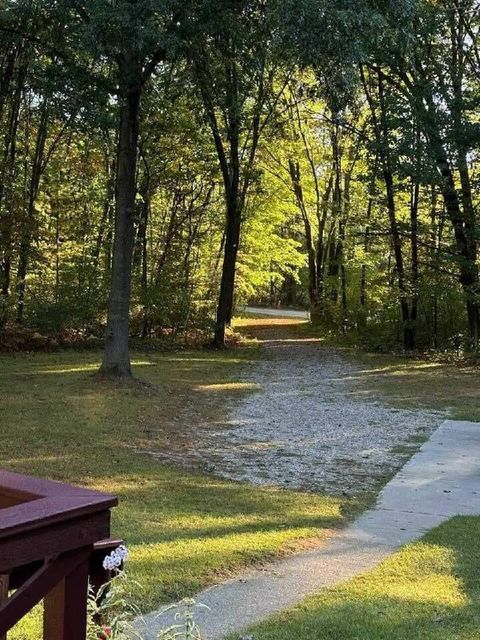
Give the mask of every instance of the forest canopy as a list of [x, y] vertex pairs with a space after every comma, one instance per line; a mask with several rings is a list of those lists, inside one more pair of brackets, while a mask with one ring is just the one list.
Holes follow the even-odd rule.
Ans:
[[478, 350], [480, 329], [479, 236], [480, 64], [480, 3], [476, 0], [0, 0], [0, 329], [3, 334], [24, 328], [45, 335], [105, 338], [104, 374], [130, 375], [129, 339], [201, 334], [219, 349], [224, 346], [235, 309], [248, 302], [309, 308], [313, 322], [377, 349]]

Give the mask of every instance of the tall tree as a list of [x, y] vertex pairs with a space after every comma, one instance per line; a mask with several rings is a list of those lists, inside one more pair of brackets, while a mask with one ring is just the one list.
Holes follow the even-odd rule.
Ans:
[[280, 87], [274, 87], [278, 62], [275, 57], [272, 2], [266, 0], [216, 1], [199, 4], [197, 16], [191, 25], [187, 38], [187, 49], [195, 77], [203, 103], [206, 121], [210, 127], [222, 176], [226, 208], [222, 272], [213, 344], [218, 348], [225, 346], [225, 328], [231, 323], [234, 301], [235, 277], [242, 223], [247, 197], [254, 178], [255, 162], [261, 135], [273, 113], [279, 96], [285, 85], [280, 82]]
[[[414, 6], [407, 2], [398, 4], [396, 16], [385, 10], [381, 13], [374, 9], [375, 23], [384, 25], [371, 42], [370, 65], [381, 78], [409, 101], [413, 116], [428, 143], [431, 157], [437, 168], [437, 181], [454, 234], [458, 279], [463, 289], [472, 345], [477, 345], [480, 333], [480, 276], [477, 263], [478, 245], [478, 227], [473, 205], [468, 156], [478, 137], [477, 128], [470, 116], [479, 99], [472, 96], [467, 100], [465, 93], [469, 83], [466, 73], [468, 67], [475, 73], [476, 45], [468, 35], [465, 20], [454, 4], [426, 0]], [[467, 60], [472, 61], [472, 65], [467, 65]]]
[[73, 3], [74, 11], [83, 25], [82, 30], [85, 42], [89, 43], [94, 56], [105, 56], [115, 67], [114, 76], [117, 88], [116, 96], [118, 101], [118, 143], [116, 165], [115, 210], [115, 227], [110, 291], [105, 340], [105, 350], [100, 372], [105, 375], [122, 377], [132, 375], [129, 353], [129, 318], [131, 291], [134, 236], [135, 201], [137, 189], [137, 163], [141, 100], [145, 87], [161, 62], [166, 59], [168, 49], [172, 43], [180, 16], [173, 2], [160, 5], [152, 0], [126, 0], [120, 3], [111, 3], [105, 0], [100, 0], [94, 3], [77, 1]]

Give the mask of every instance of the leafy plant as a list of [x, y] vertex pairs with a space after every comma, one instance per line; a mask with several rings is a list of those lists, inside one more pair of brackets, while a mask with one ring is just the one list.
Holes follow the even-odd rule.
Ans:
[[[125, 560], [129, 557], [127, 549], [122, 545], [105, 557], [103, 564], [104, 568], [112, 572], [112, 578], [97, 591], [90, 587], [88, 598], [88, 611], [87, 640], [132, 640], [132, 638], [143, 640], [143, 634], [131, 623], [134, 618], [142, 620], [139, 608], [134, 604], [129, 585], [135, 584], [129, 579], [124, 567]], [[168, 606], [158, 614], [158, 618], [175, 609], [174, 624], [158, 632], [157, 636], [158, 640], [203, 640], [194, 616], [195, 609], [205, 608], [205, 605], [197, 604], [193, 598], [186, 598], [178, 603]]]

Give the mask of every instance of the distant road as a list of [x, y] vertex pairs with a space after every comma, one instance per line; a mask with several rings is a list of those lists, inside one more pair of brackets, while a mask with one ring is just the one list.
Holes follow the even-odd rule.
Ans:
[[310, 316], [309, 312], [305, 311], [297, 310], [285, 309], [267, 308], [247, 306], [243, 309], [247, 313], [258, 315], [262, 315], [275, 317], [282, 318], [297, 318], [301, 319], [308, 320]]

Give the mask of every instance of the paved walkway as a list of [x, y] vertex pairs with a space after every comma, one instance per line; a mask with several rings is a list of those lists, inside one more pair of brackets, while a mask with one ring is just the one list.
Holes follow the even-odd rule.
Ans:
[[[198, 594], [196, 601], [207, 605], [210, 609], [199, 609], [196, 617], [205, 640], [219, 640], [228, 633], [241, 630], [249, 625], [297, 603], [307, 596], [374, 567], [400, 546], [421, 536], [428, 530], [455, 515], [480, 515], [480, 423], [445, 421], [398, 474], [386, 485], [379, 497], [376, 507], [366, 512], [350, 526], [334, 537], [321, 549], [302, 553], [259, 570], [252, 570], [241, 577], [207, 589]], [[172, 624], [174, 614], [170, 612], [159, 617], [157, 613], [150, 614], [144, 618], [147, 625], [146, 640], [153, 640], [158, 632]], [[144, 624], [138, 627], [144, 631]]]

